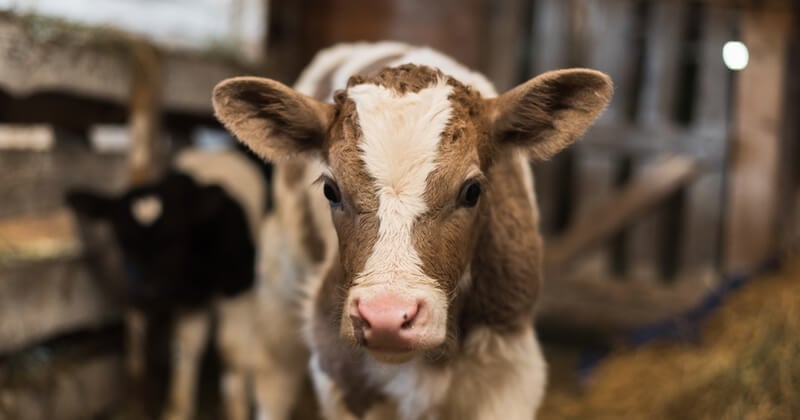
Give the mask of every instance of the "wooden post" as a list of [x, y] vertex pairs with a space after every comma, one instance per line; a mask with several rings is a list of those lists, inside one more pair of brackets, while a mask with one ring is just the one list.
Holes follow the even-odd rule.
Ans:
[[724, 257], [724, 267], [726, 271], [738, 271], [753, 267], [775, 250], [778, 194], [778, 165], [780, 153], [781, 118], [785, 80], [785, 70], [788, 35], [791, 27], [791, 14], [773, 10], [749, 10], [742, 13], [741, 36], [750, 53], [749, 66], [738, 74], [734, 107], [735, 118], [729, 162], [729, 175]]
[[162, 76], [163, 72], [161, 58], [157, 49], [151, 44], [142, 40], [132, 42], [131, 49], [131, 76], [129, 122], [131, 137], [131, 146], [129, 160], [130, 181], [132, 185], [140, 184], [152, 179], [156, 174], [157, 142], [159, 132]]
[[699, 48], [697, 83], [695, 95], [694, 116], [690, 128], [701, 140], [694, 142], [695, 150], [704, 150], [706, 154], [701, 161], [703, 173], [686, 191], [682, 230], [680, 234], [678, 261], [681, 278], [694, 278], [700, 281], [720, 272], [720, 233], [723, 229], [724, 151], [730, 137], [730, 102], [733, 98], [728, 71], [721, 58], [721, 49], [725, 42], [734, 38], [738, 15], [730, 8], [708, 5], [705, 11]]
[[629, 184], [610, 193], [605, 202], [597, 206], [594, 211], [585, 213], [582, 218], [575, 221], [564, 234], [554, 238], [549, 242], [545, 257], [546, 265], [553, 267], [566, 263], [583, 252], [600, 243], [630, 224], [643, 214], [650, 211], [697, 176], [699, 169], [695, 160], [689, 157], [675, 155], [651, 164], [648, 169]]

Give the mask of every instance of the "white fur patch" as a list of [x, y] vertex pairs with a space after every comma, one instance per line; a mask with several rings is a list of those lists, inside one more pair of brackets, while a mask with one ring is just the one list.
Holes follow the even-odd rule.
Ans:
[[147, 226], [153, 224], [161, 215], [163, 211], [163, 206], [160, 198], [154, 195], [149, 195], [140, 198], [133, 202], [131, 206], [131, 213], [136, 221], [141, 225]]
[[[408, 93], [401, 96], [391, 89], [371, 84], [358, 85], [348, 89], [348, 96], [355, 104], [363, 137], [360, 144], [363, 160], [368, 172], [375, 181], [374, 188], [378, 196], [379, 233], [372, 253], [367, 259], [364, 270], [354, 281], [356, 286], [389, 285], [398, 292], [425, 298], [430, 303], [431, 316], [427, 338], [433, 341], [444, 332], [446, 321], [446, 298], [441, 290], [435, 287], [435, 281], [424, 274], [421, 259], [413, 246], [412, 229], [417, 218], [428, 209], [424, 197], [428, 175], [435, 170], [441, 136], [452, 115], [452, 108], [449, 98], [453, 88], [441, 80], [435, 84], [416, 93]], [[398, 274], [403, 281], [397, 282]]]
[[360, 144], [363, 160], [369, 173], [375, 181], [374, 187], [379, 199], [378, 217], [380, 222], [378, 237], [373, 253], [366, 262], [364, 275], [389, 272], [418, 273], [422, 278], [421, 261], [413, 247], [411, 233], [415, 219], [428, 209], [424, 197], [428, 175], [435, 169], [441, 135], [451, 117], [452, 107], [448, 98], [453, 89], [444, 82], [440, 82], [431, 87], [401, 96], [388, 88], [370, 84], [358, 85], [348, 89], [348, 96], [355, 104], [363, 137]]
[[[351, 55], [341, 65], [331, 77], [332, 86], [337, 87], [346, 86], [349, 78], [354, 75], [359, 74], [365, 69], [379, 61], [411, 51], [413, 47], [403, 43], [387, 41], [376, 43], [358, 43], [352, 45], [353, 51]], [[334, 88], [326, 98], [329, 102], [333, 100], [333, 96]]]
[[[381, 388], [396, 406], [398, 412], [396, 418], [404, 420], [435, 419], [533, 419], [543, 397], [546, 383], [546, 366], [532, 329], [527, 329], [516, 335], [502, 335], [486, 328], [473, 331], [465, 340], [464, 348], [460, 355], [445, 367], [432, 367], [418, 360], [402, 365], [395, 366], [372, 363], [368, 365], [368, 374], [373, 384]], [[372, 409], [366, 418], [372, 418]]]
[[320, 405], [320, 411], [323, 418], [327, 420], [349, 420], [353, 418], [349, 413], [344, 405], [342, 393], [336, 385], [321, 368], [319, 364], [318, 356], [315, 355], [310, 358], [309, 365], [310, 375], [314, 389]]
[[323, 76], [337, 68], [354, 53], [350, 44], [344, 44], [338, 45], [319, 51], [312, 60], [310, 64], [303, 70], [294, 86], [295, 90], [310, 96], [314, 95], [317, 85], [321, 83]]

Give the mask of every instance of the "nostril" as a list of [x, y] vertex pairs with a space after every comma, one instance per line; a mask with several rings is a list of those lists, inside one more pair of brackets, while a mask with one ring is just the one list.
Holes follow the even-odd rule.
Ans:
[[404, 313], [403, 316], [403, 322], [401, 325], [401, 329], [408, 329], [412, 327], [415, 319], [416, 319], [420, 309], [420, 305], [418, 302], [415, 307], [412, 311]]
[[350, 318], [353, 324], [354, 328], [359, 329], [369, 329], [371, 326], [366, 316], [362, 312], [358, 299], [354, 299], [351, 305], [350, 310]]

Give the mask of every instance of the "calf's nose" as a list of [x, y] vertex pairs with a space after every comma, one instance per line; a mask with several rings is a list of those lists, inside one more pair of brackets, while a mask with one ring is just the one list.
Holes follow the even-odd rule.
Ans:
[[367, 347], [379, 350], [390, 351], [406, 351], [411, 350], [418, 339], [425, 320], [424, 307], [415, 299], [389, 294], [385, 294], [372, 297], [355, 300], [350, 316], [355, 328], [360, 331]]

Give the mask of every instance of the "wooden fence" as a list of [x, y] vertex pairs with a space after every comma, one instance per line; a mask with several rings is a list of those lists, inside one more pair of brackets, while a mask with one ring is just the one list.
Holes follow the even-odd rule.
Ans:
[[[777, 221], [789, 208], [781, 194], [797, 195], [797, 178], [782, 172], [781, 152], [790, 150], [798, 139], [784, 139], [785, 116], [786, 60], [792, 32], [788, 8], [734, 8], [725, 4], [691, 1], [585, 0], [537, 0], [533, 4], [528, 60], [534, 73], [561, 67], [584, 66], [608, 72], [616, 83], [615, 97], [606, 113], [579, 144], [549, 162], [534, 164], [543, 228], [549, 239], [547, 251], [548, 279], [539, 314], [542, 321], [594, 329], [632, 328], [685, 312], [719, 284], [722, 274], [750, 269], [776, 250], [781, 234]], [[749, 66], [738, 74], [727, 69], [722, 59], [722, 46], [729, 40], [742, 40], [751, 51]], [[785, 226], [784, 238], [791, 237], [791, 227]]]

